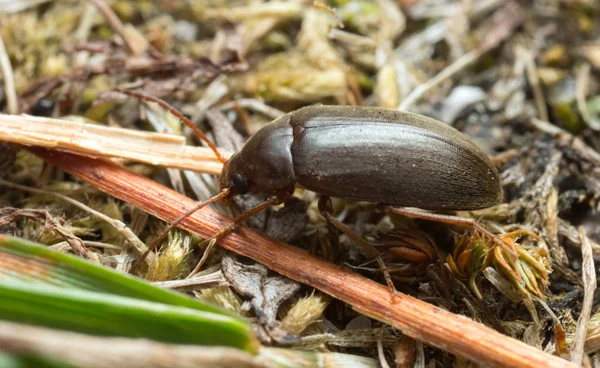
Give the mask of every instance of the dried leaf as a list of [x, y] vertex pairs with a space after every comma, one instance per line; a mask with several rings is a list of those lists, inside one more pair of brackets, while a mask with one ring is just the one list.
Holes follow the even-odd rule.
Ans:
[[249, 265], [240, 262], [233, 256], [225, 256], [222, 263], [223, 273], [234, 289], [242, 295], [250, 299], [250, 304], [261, 326], [266, 334], [259, 334], [259, 338], [270, 340], [272, 339], [279, 343], [290, 343], [298, 340], [282, 331], [276, 324], [276, 317], [279, 306], [299, 290], [301, 285], [294, 281], [279, 275], [269, 276], [269, 270], [264, 266], [256, 263]]

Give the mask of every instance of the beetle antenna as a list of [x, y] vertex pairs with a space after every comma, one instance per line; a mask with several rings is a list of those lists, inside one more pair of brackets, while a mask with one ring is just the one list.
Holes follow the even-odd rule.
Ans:
[[266, 208], [279, 202], [281, 199], [276, 196], [272, 196], [258, 205], [236, 217], [236, 218], [219, 232], [213, 236], [204, 240], [199, 245], [201, 248], [208, 244], [202, 257], [194, 269], [186, 278], [190, 278], [196, 274], [204, 264], [210, 253], [210, 251], [218, 239], [232, 231], [235, 227], [237, 225], [241, 223], [250, 217], [262, 211]]
[[137, 269], [138, 266], [145, 260], [149, 253], [155, 250], [160, 242], [162, 241], [169, 232], [183, 220], [195, 212], [201, 209], [206, 206], [218, 201], [224, 198], [231, 193], [231, 188], [226, 188], [214, 196], [203, 202], [198, 203], [197, 205], [191, 208], [168, 225], [150, 245], [146, 251], [142, 254], [131, 268], [131, 272]]
[[159, 98], [144, 94], [144, 93], [128, 90], [121, 89], [117, 89], [118, 92], [127, 95], [132, 96], [144, 101], [154, 102], [178, 118], [186, 125], [193, 130], [197, 137], [206, 143], [216, 156], [221, 163], [225, 163], [227, 160], [221, 155], [216, 146], [213, 142], [209, 140], [203, 132], [199, 129], [184, 115], [176, 109], [163, 100]]

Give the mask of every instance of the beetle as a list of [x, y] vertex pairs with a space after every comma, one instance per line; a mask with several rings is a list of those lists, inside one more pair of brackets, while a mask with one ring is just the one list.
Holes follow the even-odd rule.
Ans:
[[496, 169], [486, 154], [469, 138], [452, 127], [430, 118], [412, 113], [373, 107], [309, 106], [282, 116], [259, 130], [225, 163], [220, 180], [221, 189], [232, 188], [232, 194], [244, 194], [250, 191], [276, 195], [284, 192], [293, 193], [296, 183], [307, 189], [323, 195], [345, 199], [412, 207], [430, 210], [473, 210], [489, 207], [501, 201], [502, 193]]
[[296, 184], [320, 194], [319, 209], [328, 222], [347, 235], [378, 261], [390, 288], [395, 295], [395, 287], [377, 250], [361, 237], [333, 216], [330, 197], [384, 204], [389, 212], [432, 220], [474, 227], [499, 244], [493, 235], [470, 219], [395, 208], [394, 206], [416, 207], [427, 210], [473, 210], [489, 207], [502, 201], [502, 191], [497, 170], [487, 155], [468, 137], [446, 124], [418, 114], [374, 107], [320, 106], [309, 106], [284, 115], [259, 130], [224, 165], [220, 179], [221, 191], [231, 190], [230, 195], [260, 192], [272, 196], [269, 204], [280, 203], [294, 192]]
[[[487, 155], [469, 138], [452, 127], [431, 118], [412, 113], [375, 107], [353, 106], [308, 106], [286, 114], [263, 127], [250, 137], [243, 147], [227, 161], [222, 157], [212, 142], [181, 113], [161, 100], [138, 92], [119, 90], [121, 93], [157, 103], [179, 118], [207, 143], [224, 165], [220, 177], [220, 193], [190, 209], [167, 227], [135, 264], [139, 264], [167, 233], [183, 219], [203, 207], [219, 200], [250, 192], [264, 193], [269, 197], [266, 201], [242, 214], [208, 241], [218, 239], [249, 217], [271, 205], [282, 203], [294, 193], [296, 184], [320, 194], [319, 209], [329, 223], [347, 235], [377, 260], [390, 288], [395, 293], [394, 285], [377, 250], [364, 239], [334, 217], [330, 197], [377, 203], [387, 212], [423, 219], [472, 227], [515, 257], [514, 251], [472, 219], [395, 207], [400, 206], [415, 207], [426, 210], [474, 210], [489, 207], [502, 201], [502, 191], [497, 170]], [[209, 253], [208, 249], [193, 273], [198, 269]]]

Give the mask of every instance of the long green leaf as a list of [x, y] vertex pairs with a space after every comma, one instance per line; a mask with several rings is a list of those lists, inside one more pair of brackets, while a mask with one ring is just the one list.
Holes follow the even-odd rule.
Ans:
[[113, 294], [173, 305], [183, 306], [194, 309], [232, 316], [234, 315], [215, 306], [197, 301], [179, 293], [156, 287], [138, 278], [120, 273], [108, 268], [97, 265], [71, 255], [57, 252], [40, 245], [19, 238], [7, 236], [0, 234], [0, 283], [12, 282], [10, 280], [26, 280], [31, 283], [59, 286]]
[[247, 322], [215, 307], [173, 292], [161, 289], [133, 277], [119, 273], [66, 254], [62, 254], [24, 240], [0, 235], [0, 319], [44, 326], [97, 335], [147, 338], [159, 341], [183, 344], [194, 344], [235, 347], [251, 352], [257, 352], [258, 345]]

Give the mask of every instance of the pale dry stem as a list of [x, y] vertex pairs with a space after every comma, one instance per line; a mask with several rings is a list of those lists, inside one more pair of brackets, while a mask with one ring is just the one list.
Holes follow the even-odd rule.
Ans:
[[80, 367], [95, 368], [108, 368], [119, 367], [142, 368], [179, 367], [183, 368], [204, 367], [264, 367], [259, 358], [238, 349], [227, 347], [212, 347], [168, 344], [142, 339], [102, 337], [1, 321], [0, 326], [0, 351], [12, 353], [18, 355], [30, 355], [37, 354], [54, 358]]
[[[161, 166], [214, 174], [221, 173], [222, 165], [210, 149], [185, 145], [185, 138], [177, 135], [145, 132], [134, 130], [96, 125], [66, 120], [24, 115], [10, 115], [0, 114], [0, 141], [32, 146], [51, 148], [87, 156], [117, 158]], [[221, 151], [222, 155], [228, 158], [232, 153]]]
[[2, 74], [4, 81], [4, 88], [6, 96], [7, 106], [7, 110], [11, 113], [15, 114], [18, 113], [18, 102], [14, 79], [14, 76], [12, 68], [9, 57], [2, 38], [0, 34], [0, 71]]
[[593, 304], [594, 295], [597, 285], [596, 274], [591, 245], [587, 239], [586, 233], [583, 227], [579, 227], [579, 234], [582, 241], [582, 276], [584, 287], [584, 298], [581, 313], [578, 321], [575, 336], [575, 340], [571, 352], [571, 360], [576, 364], [581, 365], [584, 358], [584, 349], [586, 334]]

